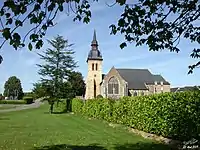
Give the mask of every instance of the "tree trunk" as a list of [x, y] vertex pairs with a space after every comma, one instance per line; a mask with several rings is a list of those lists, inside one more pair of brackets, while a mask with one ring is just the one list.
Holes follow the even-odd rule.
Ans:
[[51, 103], [50, 106], [50, 110], [49, 110], [52, 115], [53, 112], [53, 105], [55, 104]]

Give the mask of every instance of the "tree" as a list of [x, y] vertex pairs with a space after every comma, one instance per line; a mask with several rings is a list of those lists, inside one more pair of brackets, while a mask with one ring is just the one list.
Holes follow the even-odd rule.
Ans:
[[[165, 49], [175, 52], [181, 51], [178, 47], [179, 42], [182, 38], [192, 42], [200, 43], [200, 25], [195, 21], [198, 21], [200, 17], [200, 5], [199, 0], [185, 0], [187, 1], [179, 0], [146, 0], [130, 1], [129, 5], [127, 0], [115, 0], [115, 4], [117, 4], [124, 7], [124, 11], [121, 15], [121, 17], [118, 21], [117, 25], [114, 24], [110, 25], [111, 30], [111, 34], [115, 35], [117, 33], [124, 34], [125, 42], [121, 43], [119, 47], [124, 48], [129, 43], [135, 42], [137, 47], [138, 46], [146, 44], [149, 48], [149, 50], [157, 51]], [[26, 39], [31, 39], [28, 42], [28, 47], [31, 51], [34, 43], [36, 49], [40, 49], [43, 44], [43, 38], [49, 28], [55, 25], [55, 19], [58, 14], [66, 9], [68, 13], [72, 10], [75, 14], [74, 20], [82, 21], [85, 23], [90, 23], [91, 15], [90, 7], [91, 1], [87, 0], [61, 0], [57, 1], [45, 0], [25, 0], [23, 1], [5, 1], [0, 11], [1, 20], [0, 21], [2, 29], [3, 41], [0, 47], [0, 49], [7, 40], [15, 49], [25, 46]], [[189, 66], [189, 73], [192, 73], [193, 68], [200, 66], [200, 48], [194, 48], [190, 56], [197, 59], [197, 63]], [[17, 29], [24, 26], [26, 22], [31, 24], [30, 30], [24, 35], [17, 32]], [[92, 0], [97, 1], [99, 0]]]
[[[119, 32], [124, 35], [125, 41], [119, 47], [124, 48], [129, 43], [136, 42], [136, 46], [144, 45], [144, 44], [148, 46], [150, 51], [157, 51], [167, 49], [173, 52], [179, 52], [180, 50], [178, 46], [181, 39], [185, 39], [191, 42], [196, 42], [194, 43], [200, 44], [200, 27], [197, 22], [200, 17], [200, 5], [199, 0], [188, 0], [184, 1], [180, 0], [159, 0], [161, 1], [155, 0], [140, 0], [133, 5], [126, 5], [124, 11], [121, 16], [121, 17], [118, 21], [117, 25], [112, 24], [110, 27], [114, 35]], [[192, 73], [194, 68], [200, 66], [200, 60], [199, 62], [200, 54], [200, 48], [194, 48], [190, 56], [197, 59], [197, 63], [189, 66], [189, 72], [187, 73]]]
[[22, 99], [23, 97], [23, 92], [20, 79], [19, 80], [16, 76], [12, 76], [5, 82], [4, 89], [4, 96], [7, 97], [11, 98], [12, 96], [12, 99]]
[[44, 55], [40, 54], [38, 54], [44, 62], [44, 64], [38, 64], [36, 65], [40, 68], [37, 74], [41, 75], [41, 83], [45, 86], [46, 90], [45, 92], [47, 93], [50, 98], [49, 100], [50, 104], [50, 109], [52, 113], [53, 109], [54, 101], [58, 101], [59, 98], [62, 98], [62, 95], [59, 94], [61, 93], [63, 86], [63, 81], [68, 79], [69, 76], [73, 70], [73, 69], [77, 67], [77, 62], [74, 61], [73, 54], [75, 53], [71, 48], [72, 44], [69, 44], [67, 40], [66, 40], [61, 36], [57, 35], [59, 36], [56, 37], [52, 40], [48, 40], [48, 42], [52, 47], [53, 48], [48, 48], [44, 53]]
[[74, 94], [74, 96], [84, 96], [85, 92], [85, 82], [84, 82], [82, 74], [79, 72], [72, 72], [69, 77], [69, 80], [68, 81], [70, 82], [72, 89], [72, 90]]
[[2, 94], [0, 92], [0, 100], [3, 100], [4, 98]]
[[35, 98], [39, 98], [47, 96], [46, 87], [41, 83], [36, 83], [32, 85], [34, 86], [33, 87], [32, 92], [34, 93], [35, 97]]

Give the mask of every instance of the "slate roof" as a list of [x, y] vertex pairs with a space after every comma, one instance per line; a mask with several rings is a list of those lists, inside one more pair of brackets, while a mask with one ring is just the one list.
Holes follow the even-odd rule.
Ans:
[[169, 85], [170, 83], [165, 80], [161, 75], [153, 75], [154, 81], [157, 81], [159, 85], [162, 81], [164, 85]]
[[157, 81], [158, 85], [162, 80], [163, 82], [163, 84], [170, 84], [160, 75], [155, 75], [151, 74], [151, 72], [147, 69], [116, 69], [119, 73], [122, 78], [127, 82], [128, 82], [128, 88], [131, 89], [146, 90], [147, 88], [145, 84], [154, 84], [155, 81]]
[[101, 53], [99, 50], [92, 50], [94, 49], [90, 50], [90, 52], [89, 52], [87, 60], [103, 60]]
[[176, 92], [178, 90], [177, 86], [176, 88], [171, 88], [170, 91], [172, 92]]
[[170, 91], [173, 92], [181, 92], [194, 90], [198, 90], [199, 89], [200, 91], [200, 86], [186, 86], [184, 87], [179, 87], [171, 88]]
[[103, 60], [101, 53], [98, 49], [98, 44], [96, 36], [96, 32], [94, 29], [94, 32], [93, 39], [91, 44], [92, 48], [89, 53], [88, 56], [87, 61], [90, 60]]

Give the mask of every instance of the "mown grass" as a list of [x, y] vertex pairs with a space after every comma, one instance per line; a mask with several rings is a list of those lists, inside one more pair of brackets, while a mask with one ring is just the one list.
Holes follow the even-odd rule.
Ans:
[[17, 106], [16, 105], [12, 105], [11, 103], [11, 105], [5, 104], [0, 104], [0, 110], [11, 109], [12, 108], [16, 108]]
[[91, 150], [95, 149], [100, 150], [106, 149], [117, 150], [127, 150], [142, 149], [146, 150], [153, 149], [157, 150], [158, 149], [171, 149], [164, 145], [155, 142], [150, 140], [145, 139], [139, 136], [129, 132], [121, 127], [113, 128], [106, 123], [99, 120], [90, 120], [81, 116], [69, 114], [48, 114], [48, 105], [42, 105], [40, 108], [20, 111], [18, 112], [0, 113], [0, 149], [3, 150], [68, 150]]

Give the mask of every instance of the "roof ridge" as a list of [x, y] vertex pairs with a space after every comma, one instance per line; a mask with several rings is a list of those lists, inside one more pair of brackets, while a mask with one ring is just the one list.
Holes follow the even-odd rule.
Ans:
[[120, 69], [121, 70], [148, 70], [150, 69], [140, 68], [114, 68], [118, 70]]

